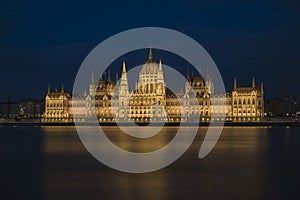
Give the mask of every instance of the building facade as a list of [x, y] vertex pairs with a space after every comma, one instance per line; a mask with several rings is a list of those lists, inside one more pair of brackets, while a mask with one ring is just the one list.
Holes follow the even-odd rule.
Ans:
[[198, 118], [202, 121], [207, 122], [211, 120], [242, 121], [259, 121], [264, 115], [264, 110], [263, 85], [257, 85], [253, 78], [251, 86], [243, 87], [237, 85], [236, 78], [234, 81], [233, 91], [225, 94], [215, 94], [213, 82], [209, 74], [204, 78], [192, 75], [188, 72], [184, 87], [184, 91], [174, 92], [168, 90], [164, 77], [162, 62], [156, 63], [153, 58], [152, 49], [150, 49], [148, 59], [143, 66], [139, 74], [139, 78], [134, 90], [130, 92], [128, 84], [126, 66], [124, 61], [120, 80], [116, 77], [115, 82], [111, 80], [110, 71], [106, 81], [101, 78], [96, 84], [93, 75], [91, 81], [88, 94], [78, 95], [71, 95], [63, 90], [51, 92], [49, 87], [46, 97], [45, 112], [43, 118], [43, 122], [87, 122], [91, 117], [96, 115], [100, 122], [113, 122], [117, 121], [126, 122], [130, 121], [137, 122], [163, 121], [164, 122], [181, 122], [189, 119]]

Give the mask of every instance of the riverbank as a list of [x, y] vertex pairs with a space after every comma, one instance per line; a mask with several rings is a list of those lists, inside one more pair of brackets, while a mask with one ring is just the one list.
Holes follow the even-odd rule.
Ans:
[[[196, 126], [194, 125], [203, 126], [207, 126], [211, 125], [216, 126], [287, 126], [300, 127], [300, 122], [296, 121], [261, 121], [259, 122], [227, 122], [223, 123], [215, 122], [209, 123], [211, 122], [189, 123], [170, 122], [162, 123], [151, 123], [151, 126]], [[42, 122], [41, 123], [39, 119], [35, 121], [24, 121], [12, 122], [14, 121], [0, 123], [0, 127], [3, 126], [33, 126], [37, 127], [44, 126], [75, 126], [74, 122], [65, 123], [53, 122], [55, 123], [47, 122], [49, 123]], [[113, 122], [104, 122], [100, 123], [76, 123], [76, 126], [99, 126], [97, 125], [104, 126], [120, 126], [118, 125], [127, 126], [132, 126], [132, 123], [125, 123], [117, 124]], [[140, 126], [145, 126], [149, 125], [149, 123], [135, 123]]]

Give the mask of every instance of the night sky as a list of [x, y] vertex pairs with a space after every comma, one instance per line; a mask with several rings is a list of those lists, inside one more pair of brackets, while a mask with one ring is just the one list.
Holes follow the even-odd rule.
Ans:
[[0, 65], [1, 69], [0, 78], [0, 100], [3, 101], [10, 97], [15, 100], [26, 98], [43, 98], [47, 91], [48, 82], [52, 84], [52, 88], [60, 88], [61, 83], [64, 83], [66, 90], [71, 91], [76, 74], [85, 56], [98, 44], [109, 37], [122, 31], [134, 28], [150, 26], [170, 28], [181, 32], [191, 37], [200, 43], [209, 53], [219, 68], [224, 80], [227, 92], [232, 89], [233, 78], [236, 77], [240, 85], [250, 84], [253, 76], [256, 78], [257, 82], [264, 82], [266, 99], [280, 97], [280, 83], [277, 79], [279, 75], [288, 77], [286, 84], [286, 95], [291, 96], [300, 96], [300, 6], [299, 1], [284, 0], [272, 1], [267, 0], [259, 1], [227, 1], [209, 0], [179, 1], [175, 0], [159, 2], [154, 0], [144, 1], [112, 1], [72, 1], [68, 2], [52, 1], [47, 2], [37, 1], [9, 1], [0, 3]]

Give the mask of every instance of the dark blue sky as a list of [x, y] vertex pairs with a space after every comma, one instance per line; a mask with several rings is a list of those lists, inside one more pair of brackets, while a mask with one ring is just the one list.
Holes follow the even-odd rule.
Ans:
[[280, 82], [276, 79], [280, 74], [288, 77], [286, 84], [286, 94], [290, 96], [300, 96], [299, 88], [300, 84], [300, 5], [299, 1], [283, 0], [271, 1], [267, 0], [261, 1], [250, 0], [242, 1], [197, 0], [191, 1], [158, 1], [154, 0], [146, 1], [112, 1], [72, 1], [68, 2], [52, 1], [47, 3], [39, 1], [9, 1], [0, 3], [0, 65], [1, 69], [0, 80], [0, 100], [5, 100], [9, 96], [14, 99], [29, 98], [43, 98], [46, 92], [48, 83], [58, 88], [63, 81], [66, 89], [71, 91], [76, 73], [86, 55], [99, 43], [109, 37], [122, 31], [138, 27], [153, 26], [170, 28], [184, 33], [198, 41], [210, 54], [219, 68], [224, 80], [227, 90], [231, 90], [233, 77], [236, 77], [241, 85], [250, 83], [254, 75], [259, 82], [264, 81], [266, 98], [272, 98], [280, 95]]

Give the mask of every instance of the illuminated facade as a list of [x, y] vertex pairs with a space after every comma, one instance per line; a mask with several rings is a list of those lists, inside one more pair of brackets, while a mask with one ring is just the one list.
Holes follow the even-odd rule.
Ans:
[[55, 91], [51, 92], [50, 90], [50, 86], [49, 84], [48, 91], [46, 97], [45, 111], [43, 117], [43, 121], [50, 122], [71, 122], [72, 120], [72, 112], [71, 107], [72, 109], [71, 103], [72, 99], [70, 94], [64, 91], [63, 85], [60, 91]]
[[236, 78], [234, 81], [234, 87], [232, 93], [232, 117], [234, 121], [251, 121], [260, 120], [261, 116], [262, 118], [264, 114], [264, 109], [263, 88], [263, 84], [259, 85], [256, 85], [253, 77], [252, 84], [250, 87], [241, 87], [237, 86]]
[[96, 115], [100, 122], [115, 122], [115, 120], [125, 122], [131, 121], [138, 122], [160, 121], [169, 122], [178, 122], [197, 117], [202, 121], [207, 122], [211, 120], [211, 116], [214, 116], [213, 120], [240, 121], [259, 121], [263, 116], [264, 111], [263, 85], [256, 85], [254, 79], [251, 86], [247, 87], [238, 87], [235, 79], [233, 91], [225, 94], [215, 94], [213, 82], [209, 73], [205, 79], [201, 77], [196, 77], [188, 72], [184, 89], [184, 91], [174, 93], [168, 90], [164, 78], [162, 62], [156, 63], [153, 58], [152, 50], [150, 49], [148, 59], [143, 66], [139, 74], [139, 79], [133, 91], [129, 91], [127, 76], [126, 65], [124, 61], [120, 81], [116, 76], [116, 82], [112, 81], [109, 73], [106, 81], [101, 79], [95, 84], [93, 74], [88, 94], [72, 96], [63, 90], [51, 92], [49, 87], [46, 97], [46, 106], [43, 118], [43, 122], [88, 122], [89, 118]]

